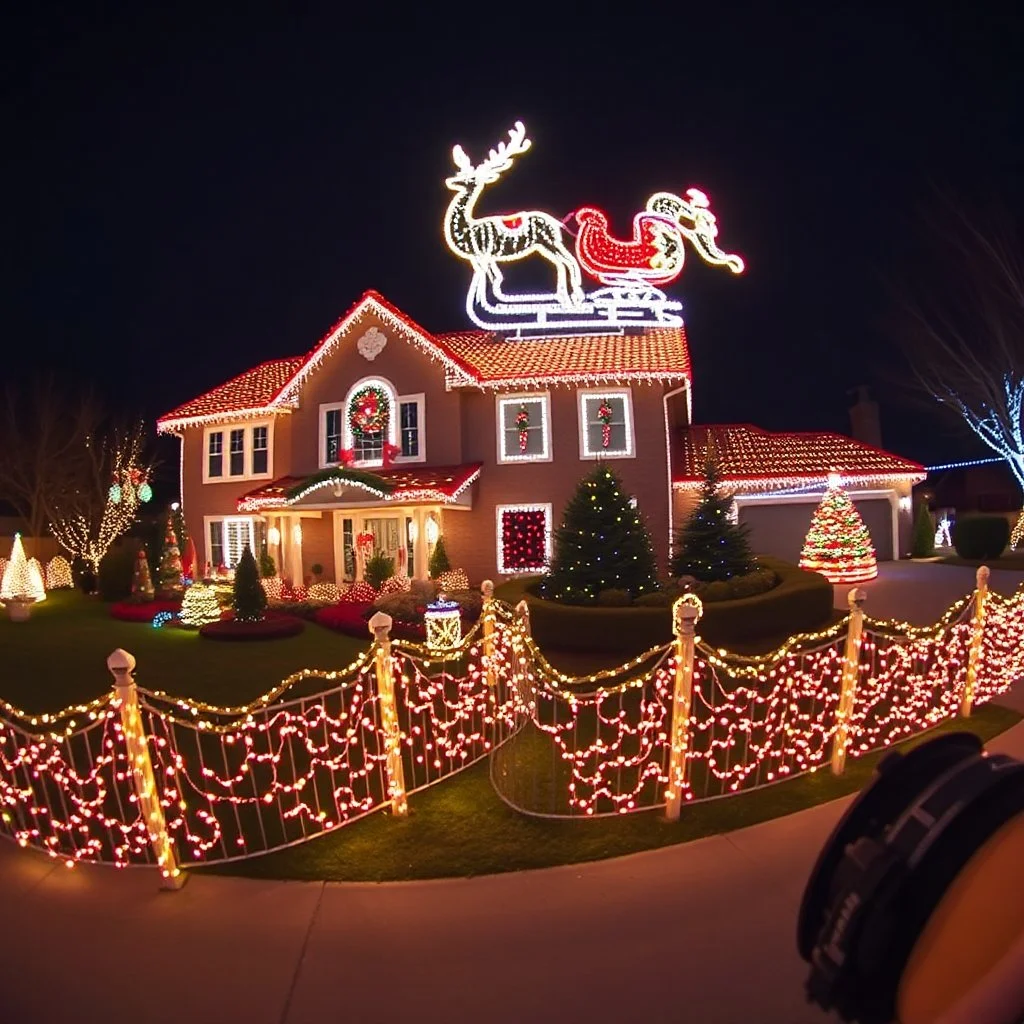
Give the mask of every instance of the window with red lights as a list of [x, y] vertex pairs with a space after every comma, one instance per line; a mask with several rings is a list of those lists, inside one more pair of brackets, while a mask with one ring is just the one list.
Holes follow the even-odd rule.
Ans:
[[497, 557], [499, 573], [509, 574], [547, 571], [551, 556], [551, 504], [532, 504], [528, 505], [501, 505], [497, 507]]

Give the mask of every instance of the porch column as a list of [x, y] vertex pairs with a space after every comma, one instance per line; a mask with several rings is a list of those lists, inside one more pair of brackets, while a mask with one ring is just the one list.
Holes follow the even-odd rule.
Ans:
[[296, 517], [288, 523], [289, 559], [289, 577], [293, 586], [301, 586], [303, 582], [301, 518]]
[[413, 509], [413, 520], [416, 530], [416, 537], [413, 547], [413, 559], [412, 576], [417, 579], [426, 579], [428, 574], [428, 562], [426, 532], [425, 527], [427, 518], [423, 507], [418, 506]]

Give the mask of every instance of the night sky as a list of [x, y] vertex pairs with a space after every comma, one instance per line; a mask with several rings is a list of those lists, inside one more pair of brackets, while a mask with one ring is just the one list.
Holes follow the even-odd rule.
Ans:
[[808, 6], [798, 17], [726, 4], [697, 16], [685, 5], [667, 5], [665, 14], [553, 23], [515, 7], [495, 8], [489, 25], [466, 3], [420, 10], [413, 23], [385, 4], [377, 23], [303, 14], [213, 20], [152, 11], [84, 17], [41, 4], [6, 26], [2, 69], [3, 193], [6, 201], [1, 294], [6, 372], [29, 377], [50, 366], [75, 381], [92, 380], [117, 407], [148, 420], [264, 359], [306, 352], [366, 288], [375, 288], [432, 331], [463, 328], [468, 266], [447, 253], [441, 234], [454, 141], [479, 157], [520, 117], [535, 145], [482, 202], [483, 213], [539, 208], [561, 215], [584, 204], [604, 207], [622, 236], [651, 191], [699, 186], [710, 194], [723, 248], [747, 258], [744, 277], [704, 266], [692, 252], [672, 294], [684, 301], [695, 376], [695, 419], [702, 422], [750, 421], [770, 429], [848, 429], [847, 389], [868, 382], [882, 401], [883, 441], [893, 450], [927, 462], [986, 452], [951, 420], [909, 406], [892, 382], [902, 368], [880, 325], [916, 248], [915, 209], [938, 184], [982, 204], [997, 196], [1021, 213], [1024, 163], [1024, 35], [1020, 21], [973, 6], [900, 8], [880, 14]]

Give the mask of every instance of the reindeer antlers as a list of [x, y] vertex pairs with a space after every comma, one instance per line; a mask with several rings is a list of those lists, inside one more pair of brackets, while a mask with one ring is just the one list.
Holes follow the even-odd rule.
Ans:
[[525, 134], [526, 130], [522, 121], [516, 121], [514, 127], [508, 131], [509, 141], [499, 143], [497, 147], [490, 150], [487, 158], [475, 168], [460, 144], [454, 146], [452, 152], [453, 161], [461, 173], [487, 171], [500, 173], [510, 167], [515, 156], [525, 153], [532, 144]]

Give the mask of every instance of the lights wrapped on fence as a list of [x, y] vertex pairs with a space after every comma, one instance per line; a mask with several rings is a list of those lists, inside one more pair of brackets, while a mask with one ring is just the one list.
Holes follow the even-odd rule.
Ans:
[[428, 605], [425, 614], [426, 638], [427, 646], [435, 650], [450, 650], [458, 647], [462, 639], [461, 616], [461, 607], [458, 602], [445, 599], [443, 595], [439, 595], [438, 600]]

